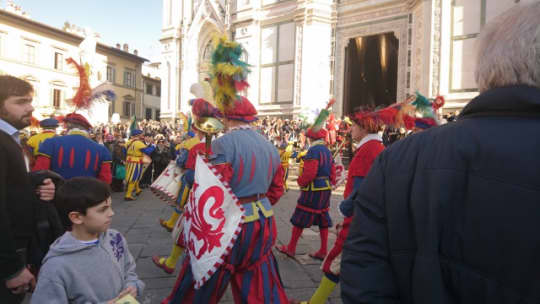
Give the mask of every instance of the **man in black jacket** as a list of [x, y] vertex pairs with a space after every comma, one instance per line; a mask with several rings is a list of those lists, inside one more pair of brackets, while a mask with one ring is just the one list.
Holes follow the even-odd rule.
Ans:
[[475, 303], [540, 303], [540, 49], [540, 2], [528, 5], [520, 5], [506, 12], [484, 28], [479, 38], [476, 78], [480, 94], [465, 107], [456, 122], [422, 132], [395, 143], [381, 153], [361, 187], [355, 207], [355, 217], [344, 247], [341, 268], [342, 299], [344, 303], [411, 303], [418, 304]]
[[28, 161], [25, 157], [19, 141], [19, 131], [30, 124], [30, 118], [34, 109], [31, 104], [33, 96], [33, 87], [27, 82], [11, 76], [0, 76], [0, 216], [0, 303], [20, 303], [26, 292], [32, 290], [35, 285], [35, 278], [27, 268], [28, 247], [36, 233], [35, 212], [36, 208], [35, 204], [39, 204], [38, 197], [42, 200], [49, 201], [53, 199], [55, 187], [51, 179], [45, 179], [41, 187], [34, 188], [28, 170]]

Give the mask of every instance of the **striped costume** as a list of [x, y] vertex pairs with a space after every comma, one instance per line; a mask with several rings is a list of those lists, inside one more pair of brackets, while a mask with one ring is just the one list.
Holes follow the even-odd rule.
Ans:
[[313, 226], [318, 226], [321, 228], [327, 228], [332, 226], [332, 221], [329, 214], [329, 207], [332, 185], [335, 178], [335, 171], [334, 164], [331, 152], [325, 145], [323, 141], [315, 141], [308, 151], [304, 158], [304, 166], [302, 174], [298, 177], [298, 182], [301, 187], [301, 194], [298, 200], [297, 206], [291, 218], [291, 223], [295, 226], [302, 228], [307, 228]]
[[73, 129], [68, 132], [68, 135], [49, 138], [43, 141], [39, 146], [36, 161], [32, 171], [43, 170], [51, 170], [59, 174], [66, 179], [84, 176], [95, 177], [109, 184], [111, 183], [112, 179], [111, 167], [112, 157], [109, 151], [106, 147], [95, 142], [88, 138], [88, 133], [82, 130]]
[[319, 139], [314, 141], [303, 158], [304, 162], [297, 182], [301, 189], [301, 194], [299, 198], [294, 212], [290, 220], [293, 226], [292, 231], [291, 238], [288, 244], [277, 247], [278, 250], [291, 257], [295, 255], [297, 243], [304, 229], [313, 226], [319, 226], [319, 230], [321, 239], [321, 247], [317, 252], [308, 254], [313, 258], [322, 260], [327, 253], [328, 227], [332, 227], [332, 221], [329, 214], [329, 206], [332, 187], [335, 183], [335, 167], [331, 152], [326, 146], [323, 139], [326, 132], [321, 132], [316, 136], [311, 136]]
[[139, 186], [139, 182], [144, 172], [143, 165], [143, 154], [150, 155], [155, 148], [155, 146], [146, 146], [140, 139], [136, 138], [129, 141], [126, 145], [126, 173], [125, 180], [128, 186], [125, 195], [125, 200], [134, 200], [132, 194], [135, 189], [136, 194], [140, 194], [142, 191]]
[[197, 290], [194, 289], [194, 281], [189, 259], [185, 259], [183, 267], [173, 290], [169, 297], [162, 302], [163, 304], [174, 303], [218, 303], [230, 282], [236, 303], [288, 303], [279, 274], [277, 263], [272, 251], [277, 235], [272, 205], [276, 203], [283, 192], [283, 171], [277, 150], [262, 136], [249, 128], [240, 128], [231, 131], [213, 142], [212, 147], [215, 157], [213, 161], [236, 195], [244, 205], [244, 219], [242, 230], [224, 264], [214, 274], [207, 283]]

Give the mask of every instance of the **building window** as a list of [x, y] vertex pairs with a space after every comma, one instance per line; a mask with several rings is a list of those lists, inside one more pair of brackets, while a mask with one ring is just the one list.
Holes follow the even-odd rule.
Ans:
[[129, 88], [135, 88], [135, 73], [133, 70], [127, 69], [124, 72], [124, 86], [125, 86]]
[[53, 89], [53, 105], [55, 109], [59, 109], [61, 106], [61, 99], [62, 93], [60, 89]]
[[130, 102], [124, 101], [123, 106], [123, 116], [127, 117], [131, 117], [133, 113], [132, 112], [132, 107]]
[[155, 113], [155, 120], [160, 120], [160, 110], [156, 110]]
[[152, 84], [148, 83], [146, 85], [146, 94], [148, 95], [152, 95], [153, 93], [153, 88]]
[[457, 0], [452, 1], [451, 22], [450, 62], [449, 78], [450, 82], [450, 93], [476, 92], [477, 91], [474, 73], [476, 66], [475, 60], [470, 59], [475, 57], [475, 44], [480, 31], [485, 21], [485, 10], [480, 0], [472, 1]]
[[156, 88], [156, 96], [160, 97], [161, 95], [161, 89], [160, 85], [157, 85]]
[[111, 66], [107, 66], [107, 81], [112, 82], [110, 83], [115, 83], [115, 68]]
[[35, 64], [35, 46], [34, 46], [30, 44], [25, 44], [23, 48], [23, 60], [25, 63], [34, 64]]
[[280, 103], [293, 103], [294, 81], [294, 67], [295, 45], [295, 22], [289, 22], [262, 28], [261, 48], [260, 97], [261, 104]]
[[152, 118], [152, 109], [150, 108], [146, 108], [145, 111], [145, 119], [147, 120], [151, 120]]
[[62, 70], [63, 68], [63, 54], [58, 52], [55, 52], [54, 55], [54, 69], [58, 70]]

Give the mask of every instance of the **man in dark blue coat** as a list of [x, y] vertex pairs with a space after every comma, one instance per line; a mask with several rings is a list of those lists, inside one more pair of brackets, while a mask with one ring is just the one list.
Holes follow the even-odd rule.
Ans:
[[528, 5], [517, 5], [486, 26], [479, 37], [476, 79], [481, 94], [467, 105], [456, 122], [422, 132], [395, 143], [380, 154], [362, 185], [355, 203], [355, 217], [343, 250], [341, 269], [342, 298], [344, 303], [412, 303], [416, 304], [475, 303], [540, 303], [540, 17], [540, 2]]

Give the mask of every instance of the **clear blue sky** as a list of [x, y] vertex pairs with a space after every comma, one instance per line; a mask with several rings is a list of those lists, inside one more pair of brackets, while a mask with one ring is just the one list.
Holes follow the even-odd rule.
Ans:
[[[65, 21], [83, 28], [88, 27], [101, 34], [101, 42], [113, 46], [117, 43], [129, 45], [130, 52], [134, 49], [138, 49], [140, 55], [150, 60], [159, 55], [159, 41], [161, 29], [162, 0], [14, 0], [15, 4], [21, 6], [23, 11], [28, 12], [33, 20], [61, 29]], [[0, 0], [0, 6], [4, 8], [8, 0]]]

